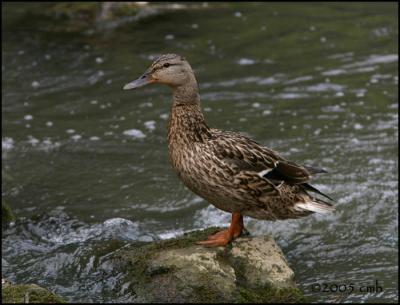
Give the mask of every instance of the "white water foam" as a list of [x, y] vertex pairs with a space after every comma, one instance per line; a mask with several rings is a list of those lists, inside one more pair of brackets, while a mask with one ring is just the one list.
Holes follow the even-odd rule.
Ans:
[[14, 148], [14, 140], [12, 138], [8, 137], [3, 137], [2, 140], [2, 151], [8, 151]]
[[126, 130], [122, 133], [125, 135], [129, 136], [133, 138], [139, 138], [137, 139], [144, 138], [147, 136], [140, 130], [136, 129], [129, 129], [131, 130]]

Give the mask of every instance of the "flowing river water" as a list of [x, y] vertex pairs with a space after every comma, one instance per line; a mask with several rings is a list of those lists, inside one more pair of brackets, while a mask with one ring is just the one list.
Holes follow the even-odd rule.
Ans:
[[[2, 276], [18, 283], [32, 282], [50, 288], [70, 301], [134, 301], [134, 297], [124, 291], [123, 274], [106, 273], [108, 256], [126, 243], [170, 238], [187, 231], [215, 225], [228, 225], [231, 216], [218, 210], [185, 188], [176, 177], [168, 161], [166, 137], [166, 124], [171, 103], [171, 91], [161, 86], [151, 86], [135, 91], [121, 91], [122, 86], [140, 75], [159, 53], [177, 53], [186, 57], [194, 69], [199, 83], [204, 113], [209, 126], [227, 130], [240, 131], [294, 161], [321, 166], [330, 172], [315, 178], [314, 185], [335, 198], [337, 211], [328, 215], [313, 215], [303, 219], [272, 222], [244, 218], [247, 228], [254, 235], [271, 234], [280, 245], [296, 275], [297, 283], [311, 301], [397, 302], [398, 291], [398, 4], [358, 3], [294, 4], [252, 3], [199, 5], [167, 10], [109, 28], [78, 31], [63, 28], [57, 21], [35, 14], [26, 15], [23, 4], [3, 5], [2, 90], [2, 168], [7, 177], [2, 180], [2, 197], [14, 210], [17, 220], [2, 230]], [[325, 283], [334, 291], [333, 285], [355, 285], [355, 291], [350, 294], [316, 291], [315, 285]], [[374, 286], [377, 280], [382, 290], [359, 291], [362, 286]]]

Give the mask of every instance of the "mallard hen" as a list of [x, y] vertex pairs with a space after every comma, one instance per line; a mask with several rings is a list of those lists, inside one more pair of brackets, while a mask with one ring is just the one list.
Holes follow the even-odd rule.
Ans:
[[210, 128], [206, 123], [201, 109], [198, 85], [191, 66], [185, 58], [175, 54], [165, 54], [156, 59], [141, 77], [122, 88], [126, 90], [137, 88], [153, 83], [165, 84], [172, 88], [173, 102], [168, 125], [168, 144], [170, 161], [178, 176], [188, 188], [221, 210], [232, 213], [232, 220], [229, 228], [210, 236], [207, 240], [197, 243], [208, 246], [224, 246], [244, 232], [243, 215], [258, 219], [275, 220], [298, 218], [314, 213], [326, 213], [334, 210], [332, 204], [308, 193], [310, 191], [327, 197], [308, 183], [313, 174], [326, 172], [319, 168], [299, 165], [282, 157], [274, 150], [264, 147], [247, 137], [238, 133]]

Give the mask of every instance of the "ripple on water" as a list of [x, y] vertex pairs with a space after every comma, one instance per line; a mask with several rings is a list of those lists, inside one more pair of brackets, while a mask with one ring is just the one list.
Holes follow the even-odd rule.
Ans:
[[242, 58], [238, 60], [237, 63], [239, 65], [254, 65], [257, 61], [253, 59], [247, 58]]
[[46, 152], [60, 147], [61, 145], [62, 144], [58, 141], [54, 141], [50, 138], [46, 137], [42, 140], [40, 140], [30, 135], [28, 135], [28, 140], [24, 142], [30, 144], [34, 149], [40, 151], [44, 151]]
[[123, 134], [132, 138], [137, 139], [145, 138], [146, 136], [141, 130], [137, 129], [129, 129], [131, 130], [127, 130], [123, 131]]
[[207, 206], [207, 207], [197, 211], [194, 217], [195, 221], [194, 220], [194, 225], [201, 228], [213, 226], [229, 226], [230, 222], [230, 214], [220, 210], [211, 205]]
[[[124, 218], [113, 218], [105, 220], [103, 223], [88, 224], [71, 217], [63, 211], [63, 208], [55, 208], [52, 212], [42, 214], [34, 220], [27, 220], [18, 224], [13, 228], [6, 231], [10, 234], [17, 234], [16, 241], [21, 243], [22, 248], [26, 241], [39, 239], [41, 246], [45, 248], [54, 248], [71, 244], [77, 244], [86, 242], [90, 240], [110, 240], [114, 239], [135, 241], [140, 240], [142, 235], [138, 223]], [[10, 243], [5, 251], [14, 251]]]
[[372, 55], [364, 60], [345, 64], [337, 68], [328, 70], [321, 72], [322, 75], [329, 76], [335, 76], [344, 74], [361, 73], [370, 72], [374, 71], [378, 68], [380, 64], [386, 64], [398, 61], [398, 54], [388, 54], [386, 55]]
[[14, 148], [14, 140], [10, 137], [3, 137], [2, 140], [2, 151], [6, 151], [10, 150]]
[[301, 99], [308, 98], [309, 96], [309, 94], [303, 93], [296, 93], [292, 92], [294, 93], [280, 93], [273, 96], [273, 99]]
[[323, 112], [345, 112], [346, 110], [339, 105], [329, 105], [327, 106], [322, 106], [321, 109]]
[[302, 82], [308, 81], [313, 79], [313, 76], [307, 75], [303, 76], [302, 76], [286, 81], [285, 84], [292, 84]]
[[344, 85], [335, 84], [331, 83], [320, 83], [318, 84], [309, 86], [305, 88], [306, 91], [313, 92], [322, 92], [331, 91], [338, 92], [342, 92], [346, 86]]
[[[259, 85], [263, 86], [266, 85], [270, 85], [278, 83], [283, 82], [286, 77], [286, 75], [281, 73], [278, 73], [268, 77], [262, 77], [252, 76], [246, 77], [227, 80], [217, 82], [207, 83], [202, 83], [200, 84], [200, 88], [230, 87], [234, 87], [243, 84], [248, 84]], [[298, 82], [302, 81], [300, 77], [297, 82]]]
[[398, 54], [388, 54], [386, 55], [370, 55], [367, 59], [360, 61], [344, 65], [343, 67], [345, 68], [349, 68], [360, 67], [369, 66], [377, 64], [385, 64], [394, 62], [398, 61]]
[[156, 128], [156, 121], [152, 120], [144, 122], [144, 124], [145, 128], [146, 128], [151, 131], [155, 130]]

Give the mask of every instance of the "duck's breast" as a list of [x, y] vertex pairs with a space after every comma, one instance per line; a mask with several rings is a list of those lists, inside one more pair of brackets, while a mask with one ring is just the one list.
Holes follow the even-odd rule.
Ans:
[[169, 154], [172, 166], [180, 179], [188, 188], [201, 197], [207, 200], [218, 208], [228, 212], [239, 211], [241, 208], [240, 201], [237, 195], [234, 183], [234, 172], [229, 165], [220, 160], [215, 156], [211, 154], [200, 144], [195, 144], [184, 148], [171, 145], [169, 147]]

